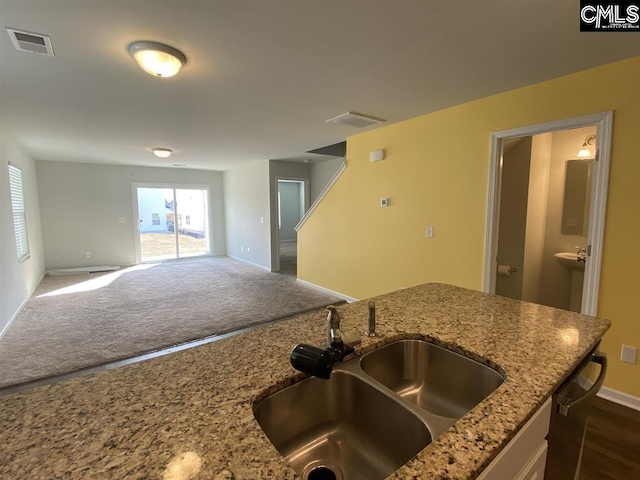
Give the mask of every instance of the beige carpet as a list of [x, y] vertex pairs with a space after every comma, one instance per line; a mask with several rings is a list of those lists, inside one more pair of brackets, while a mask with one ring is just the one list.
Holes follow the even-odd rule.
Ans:
[[141, 265], [111, 273], [61, 277], [46, 277], [24, 309], [0, 341], [0, 387], [19, 384], [135, 356], [211, 335], [224, 333], [328, 305], [341, 299], [297, 283], [294, 277], [269, 272], [226, 257], [217, 257]]

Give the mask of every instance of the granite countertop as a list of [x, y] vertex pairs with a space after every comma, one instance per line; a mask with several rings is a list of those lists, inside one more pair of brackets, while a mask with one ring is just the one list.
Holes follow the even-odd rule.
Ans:
[[[253, 418], [253, 406], [260, 398], [306, 377], [292, 369], [287, 358], [293, 345], [301, 342], [320, 345], [326, 340], [326, 315], [320, 311], [204, 345], [134, 364], [0, 398], [0, 479], [163, 479], [167, 480], [206, 479], [224, 480], [291, 479], [298, 478], [276, 451]], [[503, 370], [507, 379], [497, 390], [389, 478], [473, 479], [482, 471], [577, 364], [595, 346], [611, 324], [605, 320], [442, 284], [426, 284], [376, 297], [378, 338], [365, 337], [356, 350], [356, 356], [400, 338], [425, 338]], [[343, 334], [361, 334], [366, 326], [367, 300], [339, 307]]]

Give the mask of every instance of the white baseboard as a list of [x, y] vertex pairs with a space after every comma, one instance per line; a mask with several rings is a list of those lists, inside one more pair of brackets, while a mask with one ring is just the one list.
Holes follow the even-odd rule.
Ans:
[[42, 281], [44, 277], [44, 273], [40, 278], [31, 289], [31, 290], [25, 299], [18, 308], [7, 323], [0, 332], [0, 340], [4, 336], [13, 322], [14, 322], [33, 295], [35, 291]]
[[270, 272], [272, 271], [271, 268], [249, 261], [245, 259], [228, 254], [226, 256], [235, 260], [237, 260], [243, 262]]
[[640, 397], [635, 396], [606, 387], [602, 387], [597, 394], [598, 397], [602, 398], [627, 407], [631, 408], [635, 410], [640, 411]]
[[326, 293], [340, 297], [347, 301], [348, 303], [352, 303], [358, 301], [358, 299], [328, 289], [306, 281], [300, 279], [296, 279], [296, 281], [307, 286], [317, 289]]
[[80, 275], [94, 273], [110, 272], [119, 270], [121, 266], [89, 266], [87, 267], [66, 268], [60, 269], [54, 269], [46, 271], [46, 275], [51, 276], [67, 276]]

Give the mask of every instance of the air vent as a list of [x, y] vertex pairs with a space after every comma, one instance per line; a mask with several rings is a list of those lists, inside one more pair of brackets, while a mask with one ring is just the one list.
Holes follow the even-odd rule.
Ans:
[[45, 35], [8, 28], [6, 29], [16, 50], [50, 56], [53, 57], [54, 53], [50, 37]]
[[348, 112], [325, 121], [328, 123], [334, 123], [356, 128], [363, 128], [385, 122], [385, 120], [379, 119], [372, 117], [360, 114], [353, 112]]

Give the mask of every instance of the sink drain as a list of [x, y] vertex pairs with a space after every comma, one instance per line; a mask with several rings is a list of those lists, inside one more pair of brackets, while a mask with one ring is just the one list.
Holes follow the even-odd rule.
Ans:
[[344, 480], [340, 469], [322, 462], [315, 461], [305, 467], [303, 474], [303, 480]]
[[322, 467], [317, 467], [310, 471], [307, 477], [307, 480], [338, 480], [335, 474], [332, 470], [327, 467], [321, 466]]

